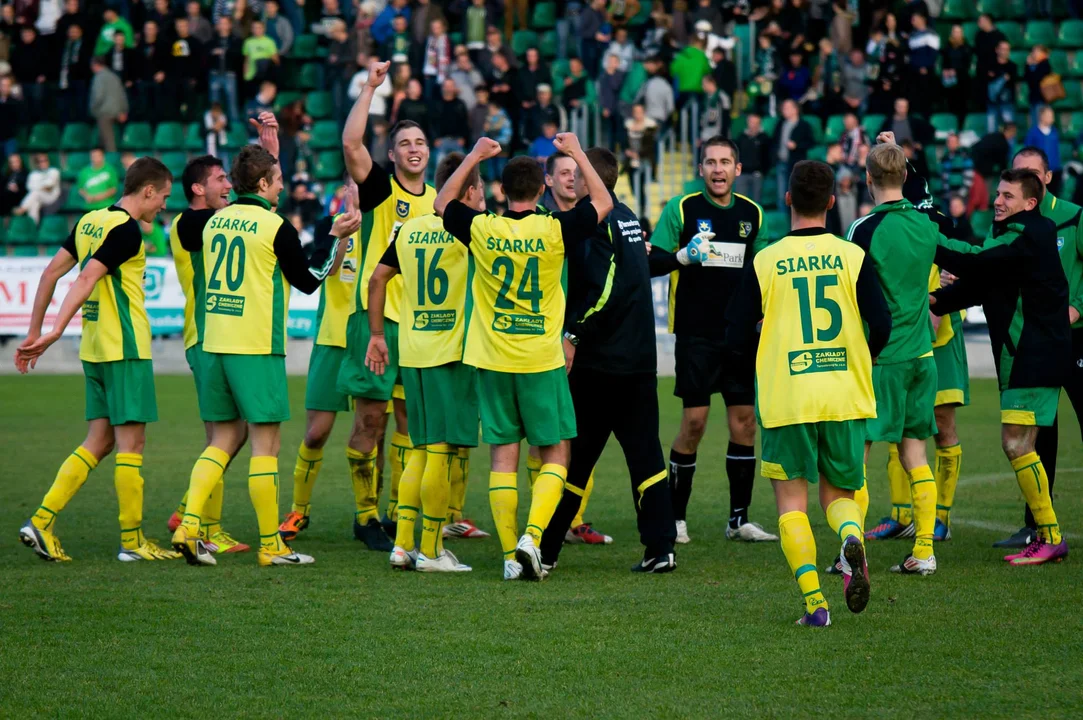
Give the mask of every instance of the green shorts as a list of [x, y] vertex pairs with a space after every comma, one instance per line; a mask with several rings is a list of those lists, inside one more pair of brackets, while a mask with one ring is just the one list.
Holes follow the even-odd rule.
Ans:
[[488, 444], [515, 444], [525, 438], [532, 446], [547, 447], [576, 436], [575, 415], [565, 368], [561, 367], [549, 371], [522, 374], [478, 369], [478, 391], [483, 441]]
[[849, 420], [845, 421], [807, 423], [762, 429], [761, 442], [761, 473], [766, 478], [774, 480], [790, 480], [802, 478], [816, 484], [821, 473], [829, 484], [844, 490], [859, 490], [864, 484], [863, 461], [867, 420]]
[[206, 352], [207, 361], [200, 401], [204, 421], [225, 422], [241, 418], [250, 423], [276, 423], [288, 420], [290, 415], [284, 355], [243, 355]]
[[109, 362], [82, 362], [85, 378], [85, 405], [87, 421], [108, 417], [111, 426], [133, 423], [146, 423], [158, 421], [152, 361], [148, 359], [129, 359]]
[[360, 309], [349, 317], [347, 325], [347, 344], [336, 381], [336, 391], [350, 397], [386, 401], [392, 398], [394, 385], [399, 382], [398, 345], [398, 323], [385, 318], [384, 329], [386, 342], [388, 349], [389, 361], [383, 375], [377, 376], [366, 367], [365, 359], [369, 342], [371, 336], [367, 314]]
[[205, 416], [202, 401], [202, 388], [207, 371], [208, 359], [208, 354], [203, 349], [202, 343], [198, 343], [185, 350], [185, 356], [194, 379], [201, 420], [205, 422], [210, 422]]
[[478, 424], [479, 420], [477, 374], [477, 368], [458, 362], [454, 362], [434, 367], [424, 368], [401, 368], [402, 377], [406, 393], [406, 405], [410, 438], [415, 446], [445, 443], [457, 446], [476, 447], [478, 443]]
[[935, 435], [937, 431], [934, 411], [937, 392], [937, 368], [933, 355], [912, 360], [873, 367], [873, 382], [878, 416], [866, 421], [867, 439], [872, 442], [900, 442], [904, 437], [923, 440]]
[[1057, 413], [1060, 395], [1060, 388], [1016, 388], [1001, 391], [1001, 424], [1047, 427], [1052, 425]]
[[310, 356], [306, 385], [305, 404], [306, 410], [315, 411], [341, 412], [350, 410], [348, 395], [338, 392], [336, 386], [338, 374], [346, 351], [343, 347], [314, 344]]
[[947, 344], [934, 348], [934, 358], [937, 370], [937, 391], [935, 405], [969, 405], [969, 375], [968, 362], [964, 336], [958, 332]]

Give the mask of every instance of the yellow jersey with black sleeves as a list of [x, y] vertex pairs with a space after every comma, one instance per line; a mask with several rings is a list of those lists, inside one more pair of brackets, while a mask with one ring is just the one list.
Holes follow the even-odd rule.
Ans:
[[[757, 414], [765, 429], [796, 424], [869, 418], [877, 415], [872, 378], [872, 357], [882, 349], [890, 333], [891, 318], [874, 272], [862, 248], [828, 233], [822, 228], [801, 229], [760, 250], [742, 281], [727, 335], [728, 344], [739, 349], [755, 347], [755, 324], [760, 316], [763, 321], [756, 363]], [[864, 323], [868, 322], [870, 335], [867, 341]]]
[[476, 211], [457, 201], [452, 201], [444, 211], [443, 227], [456, 238], [468, 246], [475, 262], [471, 291], [473, 305], [467, 330], [464, 362], [482, 369], [524, 374], [549, 371], [563, 366], [565, 361], [561, 342], [566, 302], [561, 282], [566, 246], [582, 243], [594, 232], [599, 220], [592, 203], [583, 203], [566, 212], [547, 214], [534, 211], [508, 212], [501, 216]]
[[[966, 310], [951, 312], [942, 318], [935, 334], [932, 345], [934, 349], [947, 345], [961, 331], [962, 323], [966, 316]], [[929, 293], [935, 292], [941, 288], [940, 277], [940, 268], [934, 264], [931, 270], [929, 281]]]
[[379, 263], [399, 270], [404, 288], [401, 294], [399, 337], [399, 365], [405, 367], [426, 368], [463, 360], [470, 268], [469, 250], [444, 229], [442, 219], [434, 214], [411, 219], [403, 224]]
[[[409, 219], [432, 213], [436, 192], [432, 186], [426, 185], [421, 195], [415, 195], [402, 186], [397, 178], [375, 162], [365, 182], [358, 183], [359, 207], [363, 214], [360, 232], [361, 238], [361, 272], [350, 309], [351, 313], [367, 309], [368, 284], [372, 274], [399, 227]], [[396, 276], [387, 286], [387, 301], [385, 307], [385, 317], [398, 323], [402, 291], [402, 279]]]
[[234, 203], [216, 213], [207, 224], [203, 233], [203, 254], [206, 283], [204, 350], [215, 353], [251, 355], [285, 355], [289, 299], [291, 286], [307, 294], [314, 293], [330, 270], [337, 248], [335, 241], [325, 250], [306, 257], [295, 229], [279, 215], [271, 212], [269, 203], [262, 197], [243, 195]]
[[112, 206], [87, 213], [79, 220], [64, 246], [82, 268], [93, 258], [107, 267], [107, 274], [96, 283], [82, 309], [82, 332], [79, 357], [88, 362], [110, 362], [122, 360], [151, 358], [151, 328], [145, 307], [144, 278], [146, 264], [145, 251], [138, 222], [120, 207]]
[[206, 223], [215, 211], [209, 208], [196, 210], [190, 209], [182, 212], [174, 218], [170, 233], [170, 246], [179, 282], [185, 297], [183, 336], [186, 350], [203, 341], [203, 332], [205, 316], [205, 298], [206, 286], [202, 252], [202, 233]]
[[[356, 289], [360, 264], [360, 230], [344, 240], [347, 244], [346, 251], [338, 271], [328, 276], [321, 288], [320, 299], [316, 319], [316, 335], [315, 344], [345, 348], [346, 344], [346, 329]], [[329, 234], [333, 218], [326, 218], [324, 225]]]

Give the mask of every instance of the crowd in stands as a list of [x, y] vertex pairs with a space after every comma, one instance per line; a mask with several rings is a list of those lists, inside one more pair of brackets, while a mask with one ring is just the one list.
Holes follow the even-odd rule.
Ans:
[[[372, 104], [368, 139], [374, 158], [386, 158], [389, 127], [400, 119], [416, 120], [431, 138], [433, 162], [484, 135], [498, 140], [507, 150], [484, 170], [492, 183], [512, 153], [547, 158], [557, 131], [591, 127], [592, 139], [618, 150], [626, 172], [657, 177], [658, 144], [670, 133], [689, 132], [678, 119], [691, 115], [699, 139], [720, 133], [736, 140], [744, 167], [738, 189], [778, 214], [790, 168], [799, 160], [818, 156], [837, 168], [838, 202], [832, 221], [837, 232], [869, 208], [863, 161], [878, 131], [892, 130], [947, 212], [983, 234], [989, 220], [990, 177], [1025, 143], [1045, 149], [1055, 174], [1053, 191], [1072, 196], [1083, 127], [1083, 0], [982, 0], [982, 15], [965, 0], [408, 0], [17, 0], [0, 4], [0, 211], [5, 217], [0, 252], [47, 251], [79, 213], [114, 201], [124, 168], [137, 154], [157, 153], [178, 177], [188, 157], [208, 152], [225, 159], [256, 136], [247, 119], [273, 109], [281, 123], [281, 161], [288, 185], [280, 210], [303, 231], [341, 202], [341, 127], [375, 57], [392, 61], [393, 69]], [[148, 252], [169, 252], [160, 227], [147, 227]], [[179, 187], [167, 209], [184, 209]], [[502, 199], [496, 182], [490, 189], [497, 208]]]

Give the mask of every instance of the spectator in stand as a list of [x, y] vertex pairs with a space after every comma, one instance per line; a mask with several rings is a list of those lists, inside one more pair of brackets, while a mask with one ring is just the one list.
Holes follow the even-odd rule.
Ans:
[[406, 96], [398, 106], [397, 114], [392, 124], [406, 120], [416, 122], [423, 130], [427, 138], [432, 138], [432, 120], [429, 105], [423, 97], [423, 90], [421, 82], [417, 78], [412, 78], [407, 85]]
[[528, 112], [533, 107], [539, 85], [551, 85], [552, 80], [549, 68], [541, 61], [540, 54], [537, 48], [530, 48], [526, 51], [524, 64], [517, 69], [517, 94], [522, 100], [521, 106], [524, 112]]
[[884, 27], [873, 33], [866, 51], [868, 57], [877, 59], [878, 70], [868, 108], [869, 112], [889, 113], [895, 98], [904, 95], [905, 89], [903, 85], [905, 65], [905, 48], [897, 32], [897, 22], [894, 14], [889, 13], [884, 16]]
[[698, 34], [691, 38], [690, 44], [683, 48], [674, 58], [670, 65], [670, 72], [677, 84], [678, 94], [678, 108], [682, 107], [689, 102], [701, 101], [703, 97], [703, 78], [711, 73], [712, 68], [705, 50], [705, 40]]
[[782, 119], [776, 126], [772, 142], [773, 159], [777, 165], [777, 201], [780, 208], [785, 207], [785, 194], [788, 188], [789, 180], [793, 167], [797, 162], [807, 159], [808, 152], [816, 144], [811, 125], [800, 116], [800, 108], [795, 100], [789, 99], [781, 103]]
[[486, 43], [484, 47], [478, 54], [478, 58], [476, 62], [483, 75], [489, 75], [493, 73], [494, 69], [493, 59], [497, 55], [507, 55], [511, 50], [503, 45], [503, 37], [500, 32], [496, 27], [489, 27], [486, 34]]
[[675, 108], [674, 94], [672, 85], [664, 75], [662, 63], [658, 57], [647, 58], [644, 65], [649, 77], [638, 94], [636, 102], [644, 106], [646, 116], [653, 120], [660, 129], [659, 135], [667, 128]]
[[[393, 26], [396, 18], [402, 17], [407, 24], [411, 15], [411, 11], [406, 0], [390, 0], [384, 8], [376, 17], [371, 28], [371, 36], [377, 46], [381, 47], [390, 42], [397, 31]], [[382, 57], [390, 58], [389, 54]]]
[[789, 55], [789, 66], [781, 74], [776, 84], [778, 101], [792, 100], [800, 103], [804, 101], [811, 86], [812, 79], [810, 71], [805, 65], [803, 52], [796, 50]]
[[207, 64], [205, 47], [190, 34], [187, 18], [181, 17], [174, 21], [175, 36], [172, 43], [172, 63], [165, 79], [183, 119], [189, 119], [191, 110], [197, 103], [192, 102], [201, 95], [202, 79], [205, 75]]
[[960, 195], [952, 195], [949, 200], [949, 215], [953, 220], [955, 225], [956, 237], [967, 242], [974, 242], [975, 238], [975, 233], [966, 211], [967, 207], [966, 201]]
[[488, 78], [491, 100], [503, 108], [514, 123], [518, 117], [520, 102], [517, 92], [517, 72], [511, 65], [508, 56], [503, 52], [498, 52], [492, 56], [492, 71]]
[[894, 114], [886, 118], [880, 128], [880, 132], [894, 132], [897, 143], [901, 145], [903, 141], [909, 141], [913, 143], [917, 151], [923, 152], [925, 147], [935, 141], [935, 135], [931, 126], [923, 119], [910, 114], [910, 101], [905, 98], [899, 98], [894, 101]]
[[627, 141], [627, 147], [624, 152], [628, 162], [627, 168], [638, 169], [644, 157], [651, 163], [651, 150], [654, 146], [660, 125], [657, 121], [649, 116], [644, 105], [637, 102], [632, 108], [631, 117], [626, 120], [624, 128]]
[[975, 53], [976, 59], [975, 80], [977, 100], [980, 106], [986, 104], [988, 98], [987, 89], [989, 78], [989, 71], [997, 64], [997, 46], [1006, 40], [1006, 36], [997, 28], [991, 16], [987, 13], [982, 13], [978, 18], [977, 22], [978, 30], [975, 36]]
[[[169, 0], [152, 0], [151, 2], [141, 4], [145, 7], [148, 3], [151, 6], [144, 15], [143, 20], [156, 22], [160, 27], [169, 25], [175, 17], [171, 10]], [[126, 17], [126, 12], [121, 14]], [[136, 8], [141, 7], [137, 3]]]
[[772, 41], [772, 37], [766, 33], [761, 33], [757, 41], [758, 45], [754, 56], [753, 71], [754, 76], [749, 88], [750, 94], [754, 94], [757, 99], [756, 106], [758, 112], [774, 115], [775, 109], [775, 84], [782, 70], [778, 52]]
[[[86, 29], [90, 27], [90, 18], [87, 13], [83, 12], [80, 0], [65, 0], [64, 5], [64, 12], [57, 22], [56, 31], [56, 35], [57, 39], [62, 41], [68, 37], [68, 30], [72, 24], [76, 24], [83, 28], [85, 33]], [[88, 45], [87, 53], [89, 54], [93, 44], [88, 41]], [[3, 28], [3, 18], [0, 14], [0, 28]], [[62, 42], [57, 47], [59, 48]]]
[[458, 96], [466, 105], [468, 112], [473, 110], [476, 105], [475, 89], [484, 83], [484, 79], [480, 71], [475, 68], [470, 57], [469, 52], [465, 46], [458, 46], [455, 51], [455, 62], [449, 74], [450, 79], [454, 81], [457, 88]]
[[299, 213], [293, 213], [288, 215], [288, 220], [297, 233], [303, 248], [306, 247], [314, 241], [314, 234], [313, 229], [309, 227], [305, 227], [302, 215]]
[[328, 35], [331, 41], [325, 68], [331, 94], [333, 118], [340, 127], [344, 126], [349, 107], [346, 103], [347, 92], [350, 82], [358, 67], [356, 63], [358, 53], [355, 33], [350, 33], [345, 22], [337, 21], [330, 24]]
[[713, 67], [712, 74], [719, 89], [729, 100], [731, 106], [736, 95], [737, 85], [737, 67], [726, 55], [726, 51], [722, 48], [715, 48], [711, 54], [711, 60]]
[[995, 177], [1003, 170], [1011, 167], [1011, 159], [1014, 155], [1016, 149], [1017, 127], [1014, 123], [1007, 123], [1000, 129], [985, 136], [970, 148], [970, 151], [978, 176]]
[[114, 130], [114, 124], [118, 122], [122, 123], [126, 121], [129, 110], [127, 95], [123, 84], [118, 76], [106, 66], [105, 60], [98, 56], [91, 61], [93, 76], [89, 93], [89, 113], [96, 120], [101, 144], [109, 152], [117, 151]]
[[603, 30], [607, 22], [605, 6], [605, 0], [590, 0], [589, 5], [581, 10], [579, 14], [579, 55], [585, 67], [590, 68], [592, 73], [597, 72], [602, 52], [610, 40]]
[[[390, 74], [385, 76], [381, 84], [375, 89], [371, 103], [369, 115], [372, 121], [387, 120], [390, 116], [390, 109], [388, 102], [393, 93], [393, 84]], [[363, 53], [358, 53], [356, 61], [357, 71], [353, 76], [346, 94], [351, 101], [356, 101], [367, 82], [369, 57]]]
[[[186, 4], [186, 17], [188, 21], [191, 35], [204, 45], [208, 45], [213, 40], [214, 34], [214, 27], [206, 17], [202, 13], [202, 7], [199, 0], [189, 0]], [[276, 0], [268, 0], [268, 4], [273, 2], [277, 5]]]
[[569, 73], [564, 79], [564, 87], [562, 95], [562, 102], [565, 107], [573, 110], [578, 108], [586, 101], [591, 89], [591, 78], [587, 75], [584, 65], [580, 59], [574, 57], [569, 60]]
[[848, 55], [854, 47], [853, 38], [853, 27], [857, 18], [857, 5], [852, 10], [847, 0], [833, 0], [832, 5], [833, 14], [830, 26], [829, 36], [834, 46], [841, 55]]
[[434, 106], [435, 115], [432, 122], [432, 134], [434, 146], [437, 150], [433, 166], [437, 166], [446, 155], [455, 151], [463, 151], [470, 134], [468, 112], [465, 104], [458, 96], [458, 90], [453, 80], [449, 78], [444, 81], [441, 90], [441, 98]]
[[1039, 121], [1039, 111], [1045, 104], [1042, 89], [1042, 81], [1053, 73], [1049, 58], [1049, 50], [1043, 45], [1038, 44], [1033, 47], [1027, 57], [1024, 78], [1027, 84], [1030, 109], [1030, 120], [1032, 129]]
[[941, 49], [941, 81], [949, 112], [955, 115], [961, 126], [968, 111], [971, 95], [970, 76], [973, 54], [973, 50], [967, 42], [962, 26], [956, 23], [952, 28], [946, 45]]
[[382, 49], [380, 55], [389, 59], [394, 67], [405, 65], [409, 67], [410, 59], [411, 39], [407, 31], [408, 25], [407, 15], [396, 15], [392, 22], [392, 31]]
[[974, 167], [973, 162], [966, 150], [961, 148], [958, 136], [953, 133], [947, 137], [945, 153], [940, 161], [941, 190], [944, 212], [948, 210], [952, 196], [959, 196], [966, 200], [970, 192], [974, 178]]
[[854, 113], [847, 113], [843, 118], [844, 129], [839, 141], [842, 157], [842, 164], [857, 173], [863, 151], [867, 152], [870, 145], [869, 139]]
[[[265, 0], [263, 20], [267, 34], [275, 43], [281, 56], [288, 57], [293, 46], [295, 35], [293, 27], [289, 20], [280, 14], [279, 0]], [[193, 35], [199, 38], [193, 27]], [[288, 3], [293, 0], [284, 0]]]
[[611, 54], [606, 56], [605, 67], [597, 83], [598, 98], [602, 116], [603, 136], [607, 147], [614, 148], [621, 140], [621, 129], [623, 125], [620, 97], [626, 74], [619, 69], [620, 61], [616, 55]]
[[211, 105], [210, 109], [205, 113], [203, 122], [205, 139], [205, 149], [207, 154], [217, 157], [228, 167], [227, 156], [224, 151], [227, 141], [227, 135], [229, 120], [220, 102], [214, 101]]
[[544, 164], [549, 156], [556, 152], [556, 147], [554, 141], [558, 129], [555, 123], [547, 121], [542, 124], [541, 134], [533, 139], [528, 148], [527, 154], [537, 160], [540, 164]]
[[7, 216], [19, 205], [26, 193], [28, 173], [23, 165], [22, 157], [15, 153], [7, 156], [7, 162], [2, 181], [0, 181], [0, 216]]
[[728, 138], [729, 132], [730, 108], [728, 98], [720, 91], [713, 75], [708, 74], [702, 78], [702, 90], [701, 113], [699, 123], [699, 137], [697, 142], [701, 143], [702, 139], [720, 135]]
[[746, 127], [735, 139], [742, 168], [741, 174], [735, 178], [735, 191], [748, 197], [757, 203], [761, 202], [763, 186], [763, 180], [771, 165], [771, 139], [763, 132], [761, 117], [756, 114], [746, 115]]
[[42, 60], [47, 57], [44, 43], [38, 38], [36, 29], [31, 26], [23, 26], [19, 32], [19, 43], [11, 49], [11, 69], [22, 90], [22, 97], [26, 100], [31, 120], [36, 121], [44, 118], [45, 100], [48, 87], [46, 69], [46, 64]]
[[145, 255], [149, 257], [165, 257], [169, 255], [169, 245], [162, 225], [156, 220], [148, 223], [140, 220], [139, 224], [144, 247]]
[[216, 101], [221, 102], [226, 109], [231, 121], [235, 122], [239, 121], [237, 76], [241, 71], [243, 61], [241, 41], [233, 34], [233, 23], [230, 16], [221, 16], [215, 26], [215, 35], [211, 42], [209, 54], [210, 61], [209, 80], [209, 98], [212, 102]]
[[[841, 103], [842, 88], [841, 83], [841, 67], [838, 54], [828, 38], [824, 37], [819, 40], [819, 50], [817, 67], [813, 74], [813, 84], [809, 100], [806, 107], [822, 116], [835, 114], [838, 110]], [[815, 98], [811, 97], [814, 92]]]
[[545, 123], [550, 122], [557, 126], [558, 130], [562, 127], [564, 120], [561, 108], [553, 103], [553, 92], [551, 86], [543, 84], [537, 87], [536, 101], [530, 109], [525, 113], [522, 136], [528, 145], [531, 142], [542, 134], [542, 128]]
[[[90, 43], [84, 40], [83, 26], [73, 23], [66, 26], [64, 44], [61, 46], [57, 73], [58, 107], [61, 122], [65, 123], [78, 121], [84, 118], [90, 75]], [[137, 76], [142, 67], [137, 63], [135, 68]]]
[[172, 98], [167, 91], [169, 87], [166, 82], [166, 73], [172, 61], [170, 45], [160, 34], [158, 25], [153, 22], [146, 22], [143, 27], [143, 31], [137, 51], [141, 73], [136, 85], [137, 94], [141, 116], [153, 122], [172, 111]]
[[485, 136], [485, 128], [489, 115], [489, 91], [487, 86], [480, 84], [474, 88], [473, 105], [468, 112], [468, 119], [470, 130], [470, 143], [472, 147], [480, 137]]
[[602, 60], [604, 67], [605, 61], [610, 55], [615, 55], [619, 60], [619, 70], [626, 73], [636, 59], [636, 48], [633, 42], [629, 38], [628, 30], [625, 28], [617, 28], [613, 34], [613, 40], [609, 45]]
[[940, 37], [928, 27], [928, 18], [921, 14], [914, 14], [911, 19], [912, 28], [909, 40], [909, 64], [910, 76], [908, 87], [920, 90], [911, 94], [915, 112], [925, 115], [929, 113], [936, 95], [936, 66], [940, 53], [941, 46]]
[[297, 214], [301, 216], [303, 225], [307, 227], [312, 226], [323, 214], [323, 207], [315, 193], [313, 193], [305, 183], [295, 183], [287, 199], [283, 204], [282, 211], [288, 215]]
[[431, 22], [429, 35], [425, 43], [423, 70], [425, 98], [430, 101], [435, 99], [440, 91], [441, 86], [450, 72], [452, 47], [447, 31], [446, 21], [442, 18], [437, 18]]
[[138, 75], [137, 51], [133, 48], [126, 47], [124, 35], [120, 34], [114, 34], [114, 45], [106, 55], [105, 60], [108, 66], [122, 81], [126, 89], [130, 92]]
[[488, 106], [489, 110], [483, 129], [484, 135], [498, 142], [502, 148], [501, 154], [489, 160], [488, 169], [489, 180], [500, 179], [504, 168], [507, 164], [509, 155], [509, 148], [513, 135], [512, 123], [507, 113], [498, 103], [491, 101]]
[[18, 150], [17, 134], [20, 127], [26, 122], [25, 114], [25, 107], [23, 101], [14, 94], [12, 76], [3, 74], [0, 78], [0, 162], [17, 154]]
[[[280, 62], [277, 46], [273, 40], [267, 36], [263, 22], [259, 20], [253, 20], [250, 27], [250, 36], [246, 38], [242, 46], [242, 54], [244, 58], [244, 79], [248, 86], [252, 87], [266, 80], [277, 80], [277, 67]], [[345, 37], [345, 24], [340, 22], [332, 26], [331, 33], [339, 33]], [[352, 54], [348, 57], [352, 62]], [[332, 64], [328, 57], [328, 64]]]
[[987, 128], [990, 133], [1002, 122], [1014, 122], [1015, 84], [1018, 78], [1018, 69], [1010, 57], [1010, 44], [1006, 41], [1001, 41], [996, 48], [996, 60], [989, 68], [986, 74], [987, 106]]
[[103, 24], [99, 33], [93, 52], [94, 56], [101, 56], [108, 52], [114, 43], [113, 36], [118, 32], [123, 34], [125, 38], [125, 47], [134, 47], [134, 31], [128, 20], [118, 14], [117, 10], [107, 5], [103, 12]]
[[254, 97], [245, 104], [245, 122], [249, 135], [250, 142], [255, 142], [258, 136], [258, 130], [251, 121], [258, 120], [259, 115], [264, 112], [273, 112], [273, 107], [278, 88], [272, 81], [263, 81], [260, 85], [260, 89]]
[[75, 182], [78, 194], [82, 197], [86, 210], [94, 210], [109, 207], [119, 196], [121, 185], [120, 179], [116, 168], [105, 162], [104, 150], [99, 147], [91, 150], [89, 154], [90, 163], [80, 171]]
[[1063, 164], [1060, 156], [1059, 135], [1055, 122], [1055, 117], [1053, 109], [1047, 105], [1041, 105], [1037, 113], [1038, 117], [1037, 122], [1028, 132], [1024, 140], [1024, 145], [1038, 148], [1044, 152], [1047, 158], [1049, 170], [1052, 174], [1052, 180], [1048, 186], [1048, 191], [1057, 196], [1060, 192]]
[[471, 5], [465, 10], [464, 33], [464, 39], [467, 50], [475, 55], [484, 48], [486, 28], [492, 23], [486, 4], [486, 0], [471, 0]]

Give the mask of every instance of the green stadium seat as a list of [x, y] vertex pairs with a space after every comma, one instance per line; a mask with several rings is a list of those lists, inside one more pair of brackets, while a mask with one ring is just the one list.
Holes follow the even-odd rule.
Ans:
[[273, 106], [276, 112], [280, 112], [286, 107], [290, 105], [295, 101], [304, 99], [304, 94], [296, 91], [280, 91], [277, 95]]
[[90, 163], [88, 152], [69, 152], [65, 156], [60, 165], [62, 181], [71, 182], [77, 179], [80, 171]]
[[1083, 87], [1078, 79], [1072, 79], [1064, 82], [1066, 94], [1065, 98], [1054, 103], [1053, 106], [1056, 110], [1076, 110], [1083, 109]]
[[762, 118], [761, 124], [764, 133], [769, 137], [773, 136], [773, 134], [778, 122], [778, 117], [766, 116]]
[[821, 118], [818, 116], [807, 114], [802, 117], [810, 126], [812, 130], [815, 142], [819, 143], [823, 142], [823, 126]]
[[60, 139], [60, 131], [58, 125], [51, 123], [38, 123], [31, 129], [30, 134], [24, 146], [26, 150], [38, 152], [45, 151], [55, 151], [58, 147]]
[[249, 139], [248, 130], [245, 124], [239, 123], [232, 123], [227, 130], [227, 139], [225, 147], [232, 149], [237, 149], [242, 148], [249, 143]]
[[967, 43], [973, 47], [978, 29], [976, 21], [971, 21], [962, 23], [963, 30]]
[[527, 49], [538, 46], [538, 34], [531, 30], [519, 30], [514, 33], [512, 39], [511, 47], [516, 56], [520, 57], [524, 56]]
[[1074, 138], [1078, 136], [1083, 130], [1083, 112], [1074, 112], [1070, 113], [1061, 113], [1060, 120], [1062, 132], [1061, 133], [1063, 137]]
[[[641, 62], [631, 64], [623, 82], [620, 94], [620, 102], [629, 104], [633, 103], [639, 91], [647, 79], [647, 73]], [[563, 79], [568, 74], [566, 61], [554, 61], [552, 70], [554, 86], [563, 87]], [[558, 79], [557, 66], [562, 64], [563, 72]]]
[[845, 130], [843, 115], [831, 115], [828, 119], [824, 134], [824, 140], [827, 142], [837, 142]]
[[141, 152], [148, 150], [152, 147], [152, 133], [150, 125], [144, 122], [132, 122], [125, 125], [119, 144], [120, 149], [124, 151]]
[[305, 64], [301, 69], [297, 81], [297, 87], [302, 90], [314, 90], [322, 86], [323, 74], [323, 68], [321, 63], [314, 62]]
[[344, 168], [343, 156], [341, 150], [330, 150], [317, 153], [314, 162], [314, 175], [317, 180], [336, 180], [341, 178]]
[[969, 0], [946, 0], [940, 16], [941, 20], [970, 20], [976, 17], [974, 3]]
[[324, 91], [310, 92], [306, 99], [305, 108], [306, 112], [314, 119], [325, 119], [331, 116], [333, 109], [333, 100], [330, 92]]
[[24, 215], [12, 217], [6, 230], [5, 237], [8, 244], [15, 245], [24, 245], [37, 243], [37, 228], [33, 220], [29, 217]]
[[1059, 25], [1057, 40], [1057, 45], [1062, 48], [1083, 48], [1083, 20], [1075, 19], [1062, 21]]
[[994, 18], [999, 18], [1006, 17], [1005, 4], [1005, 0], [978, 0], [975, 8], [978, 13], [988, 13]]
[[1076, 51], [1069, 57], [1067, 70], [1061, 74], [1067, 77], [1083, 77], [1083, 51]]
[[73, 186], [69, 189], [68, 194], [62, 207], [62, 211], [66, 213], [80, 213], [86, 210], [85, 204], [83, 198], [78, 192], [79, 188], [77, 186]]
[[556, 24], [557, 7], [555, 2], [539, 2], [534, 7], [530, 26], [536, 30], [549, 30], [555, 28]]
[[996, 28], [1002, 32], [1005, 36], [1012, 48], [1017, 48], [1021, 47], [1024, 39], [1024, 31], [1021, 25], [1015, 22], [1005, 21], [997, 21]]
[[824, 145], [817, 145], [809, 149], [807, 159], [823, 162], [826, 162], [827, 156], [827, 147]]
[[183, 145], [184, 149], [189, 152], [205, 152], [206, 144], [202, 124], [194, 121], [186, 126]]
[[943, 141], [950, 134], [958, 132], [958, 122], [957, 118], [954, 114], [946, 113], [938, 113], [931, 116], [930, 123], [935, 131], [938, 140]]
[[185, 147], [185, 128], [180, 122], [163, 122], [158, 125], [155, 130], [152, 143], [154, 151], [161, 152], [183, 150]]
[[182, 212], [188, 208], [188, 202], [185, 196], [183, 186], [179, 183], [174, 183], [171, 193], [166, 202], [166, 211], [171, 212]]
[[84, 123], [69, 123], [64, 126], [59, 142], [59, 150], [67, 152], [90, 150], [92, 138], [91, 126]]
[[1053, 22], [1046, 20], [1031, 20], [1026, 25], [1024, 43], [1028, 48], [1038, 44], [1044, 45], [1049, 48], [1054, 45], [1057, 38], [1057, 32]]
[[1057, 49], [1051, 51], [1049, 59], [1053, 72], [1065, 76], [1070, 74], [1071, 66], [1067, 51]]
[[653, 3], [647, 3], [645, 2], [640, 4], [640, 8], [637, 14], [628, 20], [628, 25], [631, 27], [641, 27], [647, 24], [650, 19], [653, 8]]
[[452, 48], [464, 44], [464, 36], [462, 32], [449, 32], [449, 40]]
[[976, 237], [983, 238], [987, 235], [993, 220], [993, 210], [976, 210], [972, 215], [970, 219]]
[[173, 175], [176, 183], [180, 179], [187, 163], [187, 153], [174, 151], [172, 152], [166, 152], [161, 154], [160, 158]]
[[547, 60], [551, 60], [557, 56], [559, 49], [559, 38], [556, 30], [547, 30], [539, 37], [539, 50], [542, 57]]
[[875, 114], [866, 114], [862, 120], [862, 126], [869, 137], [870, 141], [875, 140], [885, 119], [885, 115]]
[[317, 55], [317, 51], [319, 47], [319, 37], [313, 34], [305, 34], [296, 37], [290, 52], [289, 57], [301, 60], [307, 60], [314, 59]]
[[1073, 174], [1067, 172], [1063, 174], [1060, 194], [1062, 197], [1069, 198], [1073, 197], [1078, 183], [1078, 178]]
[[50, 215], [43, 218], [37, 232], [37, 242], [46, 245], [59, 245], [64, 243], [68, 237], [70, 230], [68, 223], [65, 217], [61, 215]]
[[309, 142], [309, 146], [314, 149], [319, 150], [341, 147], [341, 133], [337, 123], [332, 120], [322, 120], [314, 123]]
[[[767, 222], [769, 233], [772, 238], [781, 238], [790, 232], [791, 228], [790, 218], [790, 214], [783, 212], [773, 211], [767, 213]], [[767, 182], [764, 189], [768, 188]]]
[[980, 137], [986, 136], [988, 130], [987, 117], [985, 113], [971, 113], [966, 116], [962, 129], [964, 131], [973, 131]]
[[1029, 10], [1028, 5], [1028, 0], [1001, 0], [1003, 7], [1002, 12], [1002, 16], [1006, 18], [1022, 20], [1028, 17]]

